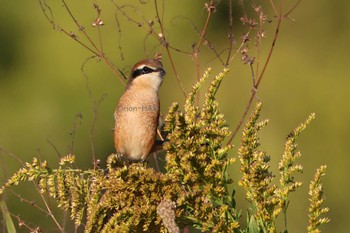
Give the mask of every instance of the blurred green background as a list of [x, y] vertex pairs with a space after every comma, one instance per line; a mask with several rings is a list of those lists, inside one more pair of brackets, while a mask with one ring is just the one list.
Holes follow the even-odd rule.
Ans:
[[[33, 156], [47, 160], [54, 167], [58, 159], [57, 151], [63, 156], [73, 150], [79, 165], [84, 168], [91, 167], [92, 150], [89, 135], [93, 123], [94, 101], [105, 95], [97, 110], [97, 119], [93, 135], [93, 143], [96, 155], [102, 161], [114, 151], [112, 129], [114, 124], [113, 111], [124, 88], [108, 67], [101, 61], [93, 59], [85, 64], [86, 79], [81, 70], [83, 63], [92, 54], [63, 33], [53, 29], [45, 18], [38, 1], [26, 1], [0, 0], [2, 11], [0, 15], [0, 109], [0, 176], [2, 182], [21, 166], [9, 155], [9, 151], [24, 161], [30, 161]], [[350, 232], [350, 228], [345, 222], [350, 211], [349, 195], [350, 191], [347, 147], [350, 129], [350, 109], [348, 105], [350, 80], [350, 67], [348, 63], [350, 51], [349, 1], [303, 1], [290, 16], [296, 20], [284, 19], [272, 59], [258, 92], [258, 97], [264, 104], [262, 117], [271, 119], [269, 125], [261, 133], [263, 147], [271, 156], [274, 170], [282, 153], [286, 135], [312, 112], [316, 112], [317, 118], [301, 136], [298, 142], [303, 155], [299, 162], [304, 166], [304, 174], [297, 179], [305, 181], [303, 187], [292, 194], [288, 218], [289, 232], [306, 232], [308, 197], [308, 185], [316, 169], [324, 163], [328, 166], [327, 175], [324, 179], [326, 199], [325, 205], [330, 207], [330, 223], [322, 227], [323, 232]], [[105, 26], [100, 29], [104, 50], [109, 58], [128, 75], [130, 67], [136, 62], [159, 51], [158, 41], [146, 36], [148, 31], [138, 27], [119, 13], [118, 18], [119, 28], [116, 23], [115, 8], [110, 1], [95, 1], [101, 8]], [[198, 41], [198, 34], [194, 31], [186, 17], [190, 17], [193, 24], [201, 28], [206, 18], [205, 1], [193, 1], [190, 8], [187, 1], [165, 1], [164, 19], [166, 35], [171, 45], [190, 52], [191, 46]], [[232, 128], [237, 125], [247, 103], [250, 93], [251, 81], [249, 65], [242, 65], [239, 54], [232, 64], [230, 74], [224, 81], [218, 94], [221, 108]], [[6, 196], [10, 210], [34, 225], [45, 225], [44, 232], [55, 232], [51, 219], [10, 194]], [[160, 92], [162, 111], [164, 115], [173, 101], [183, 103], [184, 99], [171, 68], [170, 61], [164, 50], [163, 55], [164, 66], [168, 72]], [[227, 46], [227, 10], [224, 5], [217, 9], [209, 25], [207, 35], [219, 51]], [[94, 1], [82, 1], [77, 3], [68, 2], [74, 15], [97, 43], [99, 37], [96, 29], [90, 26], [97, 16], [92, 6]], [[190, 89], [196, 80], [195, 65], [191, 56], [173, 52], [175, 65], [186, 90]], [[69, 32], [74, 31], [79, 39], [84, 39], [59, 1], [47, 1], [53, 11], [56, 23]], [[153, 1], [127, 1], [132, 5], [136, 6], [140, 11], [130, 7], [125, 8], [130, 15], [141, 21], [140, 12], [148, 19], [154, 19]], [[209, 66], [213, 67], [213, 75], [220, 71], [221, 67], [210, 50], [201, 47], [201, 72]], [[263, 58], [265, 58], [274, 33], [275, 18], [268, 6], [267, 12], [274, 23], [266, 25], [267, 35], [263, 48]], [[234, 36], [239, 45], [243, 31], [239, 20], [240, 8], [234, 3]], [[26, 198], [40, 202], [31, 185], [25, 184], [15, 190]], [[237, 156], [239, 136], [234, 141], [235, 147], [232, 151], [232, 156]], [[236, 172], [239, 167], [237, 162], [231, 169]], [[92, 99], [88, 93], [87, 83], [91, 90]], [[237, 173], [232, 171], [234, 178], [238, 180]], [[251, 50], [256, 51], [252, 42]], [[238, 204], [243, 208], [246, 204]]]

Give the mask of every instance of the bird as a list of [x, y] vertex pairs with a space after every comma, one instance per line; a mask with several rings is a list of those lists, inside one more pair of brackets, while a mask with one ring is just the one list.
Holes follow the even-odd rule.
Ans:
[[160, 60], [161, 59], [147, 59], [137, 62], [133, 67], [124, 92], [120, 98], [114, 113], [115, 122], [114, 133], [114, 143], [117, 154], [121, 156], [125, 156], [129, 161], [134, 162], [140, 161], [144, 162], [155, 146], [157, 134], [157, 129], [159, 122], [160, 110], [159, 89], [166, 73]]

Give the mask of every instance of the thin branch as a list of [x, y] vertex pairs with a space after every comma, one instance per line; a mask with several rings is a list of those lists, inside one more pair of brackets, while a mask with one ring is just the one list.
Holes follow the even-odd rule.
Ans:
[[76, 121], [80, 120], [80, 125], [81, 123], [82, 117], [83, 117], [81, 113], [77, 113], [74, 118], [73, 126], [72, 128], [72, 132], [70, 133], [72, 137], [71, 144], [69, 149], [69, 153], [72, 154], [74, 154], [74, 151], [75, 137], [78, 126], [78, 122]]
[[165, 47], [170, 61], [170, 62], [172, 69], [179, 85], [181, 90], [184, 97], [187, 98], [186, 92], [184, 88], [180, 79], [180, 77], [175, 66], [175, 64], [171, 53], [169, 47], [167, 43]]
[[99, 57], [103, 57], [103, 55], [102, 51], [100, 51], [94, 42], [91, 38], [87, 33], [85, 29], [86, 28], [81, 25], [80, 25], [78, 21], [74, 16], [67, 4], [65, 0], [61, 0], [61, 3], [62, 1], [64, 7], [67, 11], [71, 18], [74, 22], [78, 28], [78, 30], [84, 34], [84, 35], [88, 40], [93, 47], [94, 47], [96, 52], [98, 53]]
[[89, 136], [92, 153], [93, 166], [95, 170], [97, 167], [96, 161], [96, 156], [94, 142], [94, 138], [93, 136], [95, 128], [97, 121], [98, 109], [100, 105], [107, 95], [107, 94], [104, 93], [96, 102], [96, 100], [93, 95], [89, 84], [89, 80], [87, 75], [84, 70], [87, 63], [87, 62], [96, 57], [88, 57], [84, 62], [81, 67], [81, 71], [83, 74], [86, 80], [86, 83], [88, 92], [93, 104], [93, 121], [90, 130]]
[[37, 204], [33, 201], [31, 201], [23, 197], [19, 194], [18, 194], [14, 191], [11, 189], [10, 188], [10, 192], [18, 198], [20, 202], [24, 202], [31, 206], [32, 206], [39, 210], [47, 215], [50, 215], [50, 213], [44, 209], [42, 208]]
[[[213, 44], [207, 39], [206, 35], [204, 35], [203, 40], [204, 38], [204, 42], [203, 44], [207, 46], [215, 55], [215, 58], [219, 60], [224, 67], [226, 66], [224, 61], [222, 59], [220, 55], [222, 54], [222, 52], [218, 52], [215, 48]], [[172, 19], [171, 22], [175, 20], [174, 19], [180, 18], [185, 20], [188, 21], [191, 26], [198, 34], [200, 37], [202, 34], [202, 33], [195, 25], [192, 21], [192, 20], [187, 17], [183, 16], [177, 16]], [[194, 56], [193, 55], [193, 51], [191, 52], [179, 51], [182, 53], [183, 53]], [[227, 50], [226, 48], [225, 50]], [[214, 60], [213, 58], [212, 60]]]
[[192, 52], [188, 52], [177, 48], [172, 46], [173, 45], [168, 44], [167, 48], [168, 46], [168, 48], [180, 53], [187, 55], [192, 55]]
[[70, 32], [68, 33], [67, 31], [60, 27], [56, 25], [56, 27], [57, 29], [65, 34], [71, 38], [86, 49], [91, 52], [97, 56], [99, 56], [99, 53], [95, 51], [88, 46], [78, 39], [78, 38], [75, 34], [74, 32]]
[[195, 61], [197, 73], [197, 81], [199, 81], [201, 76], [200, 72], [199, 57], [198, 58], [199, 53], [199, 49], [201, 46], [203, 42], [209, 23], [212, 13], [213, 12], [215, 11], [214, 0], [211, 0], [209, 4], [207, 2], [205, 5], [206, 8], [208, 13], [207, 16], [205, 23], [201, 31], [201, 34], [198, 43], [197, 43], [193, 52], [193, 56]]
[[233, 10], [232, 4], [232, 0], [229, 0], [229, 22], [230, 32], [228, 36], [229, 42], [229, 49], [225, 65], [226, 68], [229, 64], [230, 59], [233, 48], [234, 42], [235, 44], [233, 33], [233, 15], [232, 8]]
[[276, 28], [275, 33], [272, 44], [270, 48], [269, 53], [268, 55], [262, 71], [263, 72], [261, 72], [256, 84], [256, 87], [257, 89], [261, 81], [264, 76], [266, 70], [272, 55], [279, 33], [281, 25], [283, 13], [283, 0], [280, 0], [280, 10], [278, 15], [278, 19]]
[[22, 220], [19, 215], [16, 215], [12, 213], [6, 208], [6, 210], [11, 216], [17, 220], [19, 226], [21, 227], [25, 227], [28, 231], [29, 232], [41, 232], [40, 229], [40, 227], [37, 227], [33, 228], [29, 226], [29, 224]]
[[18, 156], [11, 152], [7, 151], [3, 150], [5, 149], [0, 148], [0, 152], [2, 152], [9, 155], [17, 161], [18, 161], [24, 168], [25, 164]]
[[104, 54], [103, 49], [103, 45], [101, 33], [101, 26], [105, 25], [104, 24], [104, 23], [101, 19], [101, 10], [99, 6], [95, 3], [94, 2], [93, 6], [96, 11], [97, 14], [96, 19], [93, 23], [92, 25], [93, 27], [97, 27], [99, 39], [100, 48], [101, 54]]
[[56, 153], [56, 155], [59, 157], [57, 158], [61, 158], [61, 154], [55, 144], [52, 142], [47, 138], [46, 140], [49, 145], [53, 148]]
[[270, 4], [273, 9], [274, 12], [277, 17], [278, 13], [278, 12], [276, 7], [273, 1], [274, 0], [269, 0]]
[[[237, 55], [238, 54], [239, 54], [246, 42], [244, 39], [243, 39], [240, 45], [232, 56], [231, 58], [231, 62]], [[247, 37], [249, 37], [250, 31], [251, 33], [251, 29], [250, 27], [247, 33], [246, 32], [244, 36]]]
[[255, 85], [252, 89], [251, 95], [243, 114], [239, 122], [234, 131], [227, 144], [231, 144], [232, 141], [235, 137], [239, 130], [243, 124], [252, 105], [253, 101], [254, 100], [259, 86], [263, 78], [273, 52], [279, 33], [279, 32], [281, 25], [283, 13], [283, 6], [282, 4], [283, 0], [280, 0], [280, 7], [278, 15], [278, 20], [276, 28], [275, 33], [269, 52], [268, 56], [266, 60], [262, 71]]
[[47, 201], [43, 195], [39, 190], [39, 188], [37, 184], [36, 184], [34, 180], [33, 183], [35, 187], [35, 188], [38, 192], [47, 210], [47, 213], [51, 218], [59, 229], [60, 231], [60, 232], [64, 233], [64, 230], [58, 222], [51, 210], [50, 206], [48, 205]]
[[284, 17], [289, 17], [289, 14], [293, 12], [299, 4], [301, 1], [302, 0], [298, 0], [294, 6], [288, 11], [286, 12], [288, 13], [284, 14]]
[[118, 46], [119, 52], [121, 59], [122, 60], [124, 60], [124, 55], [122, 50], [121, 41], [121, 37], [122, 33], [120, 23], [118, 17], [118, 15], [117, 14], [113, 14], [115, 15], [116, 24], [118, 35], [118, 44], [117, 42]]
[[186, 99], [186, 92], [183, 86], [178, 73], [175, 66], [172, 56], [169, 49], [169, 44], [166, 39], [162, 21], [161, 21], [158, 7], [157, 0], [154, 0], [155, 9], [156, 15], [157, 20], [160, 27], [162, 37], [160, 38], [162, 41], [163, 47], [165, 47], [171, 64], [172, 68], [178, 83], [183, 94]]
[[252, 93], [249, 100], [244, 112], [238, 124], [233, 132], [233, 133], [228, 142], [227, 145], [232, 143], [233, 138], [234, 139], [240, 128], [243, 124], [249, 111], [253, 101], [255, 97], [256, 91], [253, 91], [254, 89], [252, 91]]
[[95, 128], [97, 121], [98, 109], [104, 99], [106, 98], [107, 94], [105, 93], [101, 95], [98, 101], [94, 100], [93, 101], [93, 120], [89, 135], [92, 152], [93, 159], [93, 163], [94, 169], [97, 169], [97, 162], [96, 158], [95, 149], [93, 141], [94, 141], [93, 136]]
[[259, 73], [259, 67], [261, 62], [260, 61], [261, 56], [262, 40], [263, 29], [264, 21], [261, 16], [263, 14], [262, 10], [258, 7], [255, 7], [255, 12], [258, 14], [259, 18], [259, 28], [257, 32], [257, 39], [256, 43], [257, 51], [256, 66], [256, 68], [255, 73], [257, 77]]
[[[146, 38], [150, 35], [151, 35], [160, 42], [165, 49], [166, 49], [170, 62], [173, 71], [176, 79], [185, 98], [186, 96], [186, 92], [183, 86], [176, 68], [170, 49], [183, 53], [190, 55], [193, 54], [188, 52], [182, 51], [170, 45], [166, 39], [165, 36], [164, 30], [159, 11], [157, 2], [156, 0], [154, 1], [157, 21], [160, 27], [161, 33], [157, 33], [153, 28], [153, 21], [148, 21], [144, 17], [138, 10], [135, 6], [129, 5], [124, 5], [120, 6], [113, 0], [112, 1], [118, 11], [129, 21], [133, 23], [138, 27], [140, 27], [144, 28], [145, 25], [149, 27], [146, 28], [147, 32]], [[138, 12], [138, 14], [142, 17], [143, 21], [144, 22], [139, 22], [135, 20], [128, 15], [124, 9], [124, 8], [128, 8], [127, 7], [131, 8]]]
[[[68, 32], [55, 23], [52, 11], [50, 7], [48, 6], [44, 0], [39, 0], [40, 5], [45, 17], [50, 23], [53, 27], [55, 29], [63, 33], [71, 38], [86, 49], [92, 53], [96, 56], [101, 58], [104, 62], [112, 71], [112, 72], [119, 80], [124, 86], [126, 85], [123, 79], [118, 72], [120, 70], [115, 68], [115, 67], [108, 58], [104, 55], [103, 50], [98, 48], [91, 38], [87, 33], [85, 29], [82, 25], [80, 25], [78, 21], [74, 16], [72, 12], [67, 4], [65, 0], [61, 0], [65, 9], [66, 9], [71, 18], [78, 28], [79, 31], [83, 33], [94, 49], [91, 48], [80, 40], [78, 38], [74, 32]], [[100, 45], [102, 46], [101, 39], [100, 41]]]
[[[43, 210], [42, 208], [38, 207], [38, 209], [43, 211], [51, 217], [57, 226], [60, 230], [62, 232], [64, 232], [56, 219], [52, 213], [50, 208], [47, 202], [40, 191], [36, 183], [33, 180], [33, 183], [36, 189], [41, 197], [43, 201], [45, 206], [46, 206], [47, 211]], [[19, 162], [21, 163], [23, 167], [25, 167], [25, 163], [14, 154], [10, 152], [5, 152], [9, 155], [14, 158]], [[29, 201], [27, 202], [32, 204], [30, 205], [36, 206], [36, 203], [35, 205], [31, 202]], [[21, 198], [24, 200], [26, 199]], [[3, 151], [2, 148], [1, 150]]]
[[208, 13], [207, 16], [206, 21], [202, 30], [201, 35], [197, 44], [196, 49], [198, 51], [202, 44], [205, 36], [206, 35], [206, 31], [208, 27], [211, 16], [214, 11], [215, 11], [214, 0], [211, 0], [209, 4], [206, 4], [206, 8]]

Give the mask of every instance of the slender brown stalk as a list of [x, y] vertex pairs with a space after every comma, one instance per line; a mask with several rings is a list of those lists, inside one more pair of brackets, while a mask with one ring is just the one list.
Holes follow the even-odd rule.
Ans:
[[229, 22], [230, 32], [228, 36], [229, 36], [229, 48], [227, 57], [225, 65], [226, 68], [229, 65], [231, 54], [233, 50], [234, 41], [233, 30], [233, 21], [232, 4], [232, 0], [229, 0]]
[[[219, 60], [222, 65], [222, 66], [227, 67], [227, 66], [223, 60], [220, 55], [225, 51], [228, 49], [224, 49], [224, 51], [220, 52], [217, 51], [212, 43], [207, 39], [206, 35], [204, 35], [203, 41], [204, 40], [203, 44], [207, 46], [215, 55], [215, 59], [219, 59]], [[174, 17], [174, 19], [176, 18], [180, 18], [185, 20], [189, 22], [192, 28], [201, 36], [202, 33], [194, 24], [188, 17], [180, 16], [176, 16], [178, 17]], [[178, 52], [188, 55], [192, 55], [193, 57], [193, 50], [192, 48], [192, 52], [188, 52], [180, 50], [176, 48], [169, 46], [170, 47]], [[231, 49], [230, 47], [229, 49]]]
[[[231, 144], [236, 135], [243, 124], [252, 105], [254, 99], [255, 99], [258, 88], [264, 76], [266, 70], [269, 63], [276, 43], [279, 33], [281, 26], [282, 19], [283, 13], [283, 3], [282, 5], [283, 0], [280, 0], [280, 8], [278, 14], [278, 19], [277, 23], [274, 37], [266, 60], [263, 68], [260, 74], [258, 79], [252, 89], [251, 94], [251, 95], [244, 111], [238, 124], [234, 130], [232, 135], [229, 139], [227, 144]], [[275, 8], [274, 4], [273, 6], [272, 4], [273, 8]]]
[[283, 15], [283, 0], [280, 0], [280, 7], [278, 17], [277, 24], [273, 40], [270, 50], [263, 68], [258, 79], [256, 85], [256, 87], [257, 89], [261, 81], [264, 76], [266, 70], [272, 55], [279, 33], [281, 26], [282, 19]]
[[286, 12], [288, 13], [284, 14], [284, 17], [288, 17], [290, 13], [292, 13], [294, 11], [301, 1], [302, 0], [298, 0], [294, 6], [288, 11]]
[[193, 55], [196, 67], [197, 75], [197, 81], [199, 81], [201, 76], [200, 71], [199, 54], [199, 50], [204, 40], [204, 35], [205, 37], [206, 33], [209, 23], [212, 13], [215, 9], [214, 2], [214, 0], [211, 0], [210, 3], [205, 3], [207, 11], [208, 12], [206, 20], [203, 27], [201, 31], [200, 37], [198, 43], [197, 43], [193, 52]]
[[59, 157], [57, 158], [61, 158], [61, 154], [58, 149], [56, 145], [50, 140], [47, 138], [46, 140], [49, 145], [53, 148], [56, 153], [56, 155]]
[[[6, 210], [11, 216], [17, 220], [19, 226], [23, 227], [29, 231], [27, 232], [41, 232], [39, 227], [35, 227], [35, 228], [29, 226], [29, 224], [28, 224], [24, 221], [23, 221], [19, 215], [16, 215], [12, 213], [6, 208]], [[5, 232], [7, 231], [2, 231]]]
[[[94, 49], [94, 54], [98, 56], [100, 58], [106, 63], [108, 67], [110, 67], [113, 73], [119, 80], [124, 86], [126, 85], [123, 78], [120, 75], [111, 63], [105, 56], [102, 50], [102, 46], [101, 49], [101, 51], [98, 47], [87, 33], [85, 29], [82, 25], [80, 25], [78, 21], [74, 16], [67, 4], [65, 0], [61, 0], [63, 4], [63, 5], [78, 28], [80, 32], [84, 33], [83, 34], [87, 39], [93, 47], [95, 50]], [[81, 44], [84, 44], [79, 41], [78, 41], [76, 37], [74, 37], [76, 38], [72, 37]], [[88, 46], [84, 45], [82, 46], [86, 47]]]
[[162, 43], [163, 45], [166, 49], [171, 65], [176, 78], [178, 83], [185, 98], [186, 98], [186, 92], [183, 86], [178, 73], [175, 66], [174, 61], [170, 52], [168, 43], [165, 36], [163, 24], [160, 17], [157, 0], [154, 0], [155, 10], [157, 18], [158, 23], [160, 27], [162, 39], [161, 37]]
[[49, 215], [49, 212], [46, 210], [42, 208], [33, 201], [31, 201], [23, 197], [22, 196], [11, 189], [10, 188], [10, 192], [14, 195], [22, 202], [24, 202], [31, 206], [32, 206], [39, 210], [47, 215]]
[[60, 232], [64, 233], [64, 230], [59, 223], [52, 212], [52, 211], [47, 201], [43, 195], [39, 190], [39, 188], [35, 181], [31, 182], [34, 184], [35, 188], [39, 194], [46, 208], [47, 212], [47, 213], [51, 218], [54, 222], [58, 228]]
[[94, 131], [97, 120], [98, 109], [102, 101], [105, 99], [106, 95], [107, 94], [103, 94], [96, 102], [96, 100], [93, 95], [89, 84], [89, 80], [84, 70], [86, 63], [94, 57], [89, 57], [91, 58], [86, 59], [81, 67], [81, 71], [83, 74], [86, 80], [86, 83], [88, 92], [93, 104], [93, 120], [92, 125], [90, 129], [89, 136], [92, 154], [93, 165], [94, 169], [97, 169], [95, 148], [94, 143], [94, 139], [93, 134], [94, 136]]

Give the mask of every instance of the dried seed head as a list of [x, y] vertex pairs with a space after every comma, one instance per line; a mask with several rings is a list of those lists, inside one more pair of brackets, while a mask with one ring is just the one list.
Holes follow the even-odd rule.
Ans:
[[93, 27], [97, 27], [105, 25], [104, 24], [104, 22], [99, 18], [97, 18], [92, 24]]

